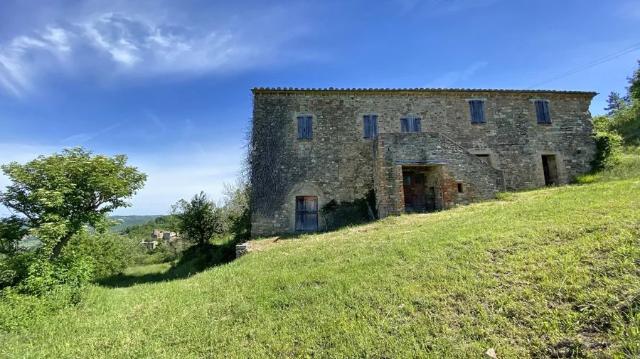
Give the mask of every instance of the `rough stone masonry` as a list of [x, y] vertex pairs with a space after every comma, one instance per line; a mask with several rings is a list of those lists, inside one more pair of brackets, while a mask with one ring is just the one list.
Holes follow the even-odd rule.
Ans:
[[435, 211], [494, 197], [498, 191], [526, 189], [568, 183], [578, 175], [588, 171], [595, 151], [589, 107], [595, 92], [531, 90], [443, 89], [300, 89], [257, 88], [252, 90], [254, 97], [252, 138], [250, 158], [252, 191], [252, 236], [258, 236], [325, 229], [326, 224], [322, 209], [328, 202], [343, 203], [365, 198], [372, 190], [375, 195], [375, 208], [380, 217], [409, 212]]

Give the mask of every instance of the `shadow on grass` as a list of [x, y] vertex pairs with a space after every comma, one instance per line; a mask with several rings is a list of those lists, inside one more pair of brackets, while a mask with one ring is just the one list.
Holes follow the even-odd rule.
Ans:
[[98, 281], [98, 284], [105, 287], [117, 288], [128, 287], [139, 284], [148, 283], [152, 283], [175, 280], [189, 277], [206, 269], [230, 262], [235, 259], [235, 245], [239, 242], [234, 240], [219, 244], [194, 245], [185, 251], [177, 262], [173, 263], [169, 269], [163, 272], [159, 272], [135, 274], [120, 274], [104, 278]]

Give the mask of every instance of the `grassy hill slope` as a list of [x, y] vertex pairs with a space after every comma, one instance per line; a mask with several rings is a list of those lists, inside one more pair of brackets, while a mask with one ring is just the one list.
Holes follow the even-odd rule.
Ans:
[[282, 240], [225, 265], [219, 266], [185, 279], [117, 288], [91, 287], [87, 298], [77, 307], [67, 308], [51, 315], [34, 316], [27, 326], [11, 327], [5, 319], [5, 332], [0, 335], [0, 356], [25, 357], [265, 357], [313, 356], [332, 357], [480, 357], [487, 348], [495, 348], [499, 357], [518, 357], [640, 355], [640, 178], [540, 190], [506, 195], [501, 200], [468, 206], [433, 214], [400, 216], [331, 233], [303, 236], [293, 240]]

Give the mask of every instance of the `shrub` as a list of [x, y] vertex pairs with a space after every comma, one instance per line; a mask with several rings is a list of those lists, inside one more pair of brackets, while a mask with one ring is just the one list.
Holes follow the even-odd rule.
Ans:
[[143, 249], [143, 254], [136, 257], [135, 264], [155, 264], [168, 262], [177, 260], [183, 251], [191, 245], [191, 243], [183, 240], [177, 240], [171, 243], [167, 243], [163, 241], [160, 242], [155, 249]]
[[344, 202], [338, 203], [333, 199], [320, 209], [326, 222], [325, 222], [327, 230], [332, 230], [346, 226], [364, 223], [375, 219], [377, 215], [374, 210], [375, 206], [375, 195], [371, 190], [366, 197], [358, 199], [352, 202]]
[[592, 163], [592, 168], [596, 171], [610, 168], [618, 164], [620, 160], [622, 139], [620, 135], [609, 132], [600, 131], [595, 133], [596, 152], [595, 157]]
[[90, 234], [85, 232], [75, 236], [63, 254], [65, 260], [73, 261], [85, 259], [89, 261], [93, 269], [90, 280], [95, 280], [120, 273], [129, 266], [133, 264], [137, 257], [144, 251], [137, 241], [128, 237], [112, 233], [97, 234]]

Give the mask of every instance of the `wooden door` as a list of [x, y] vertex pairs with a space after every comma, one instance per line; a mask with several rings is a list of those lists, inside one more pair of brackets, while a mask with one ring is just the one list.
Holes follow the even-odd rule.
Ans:
[[296, 211], [295, 230], [297, 231], [310, 232], [318, 230], [318, 198], [315, 196], [298, 196], [296, 199]]
[[405, 210], [408, 212], [415, 212], [426, 211], [427, 202], [425, 192], [425, 177], [423, 172], [403, 172], [403, 185], [405, 205]]

